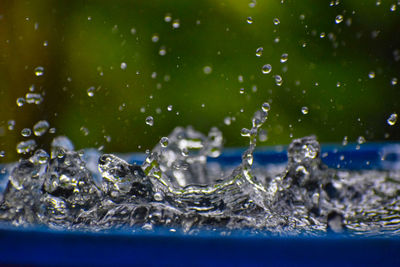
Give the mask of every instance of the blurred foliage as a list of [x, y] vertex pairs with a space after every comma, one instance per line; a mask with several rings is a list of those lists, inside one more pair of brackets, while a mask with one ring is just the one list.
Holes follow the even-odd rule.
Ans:
[[[53, 137], [66, 134], [78, 148], [99, 147], [108, 152], [144, 151], [152, 148], [161, 137], [169, 134], [174, 127], [190, 125], [205, 133], [214, 125], [222, 130], [226, 140], [226, 146], [244, 146], [247, 139], [240, 137], [240, 129], [250, 125], [250, 118], [263, 102], [269, 101], [272, 107], [267, 125], [268, 139], [263, 145], [284, 144], [295, 138], [315, 133], [321, 142], [341, 142], [345, 135], [353, 142], [361, 135], [369, 141], [400, 140], [399, 125], [389, 126], [386, 121], [390, 114], [400, 111], [400, 84], [391, 84], [394, 77], [400, 78], [400, 2], [369, 0], [327, 1], [264, 0], [198, 1], [49, 1], [4, 1], [0, 8], [0, 150], [6, 153], [0, 161], [12, 161], [18, 158], [15, 148], [18, 142], [32, 138], [43, 148], [47, 149]], [[47, 120], [57, 132], [25, 138], [20, 135], [22, 128], [31, 128], [38, 120]], [[32, 84], [45, 99], [40, 105], [28, 104], [18, 107], [15, 99], [25, 96]], [[263, 74], [261, 69], [264, 64], [272, 64], [272, 73]], [[44, 68], [44, 76], [35, 76], [34, 69], [40, 65]], [[145, 125], [146, 116], [154, 116], [154, 126]], [[284, 83], [279, 87], [274, 80], [275, 75], [281, 75]], [[15, 130], [8, 130], [7, 125], [9, 120], [16, 120]], [[280, 63], [282, 53], [288, 53], [288, 62]], [[230, 126], [223, 123], [226, 117], [235, 117]], [[263, 56], [257, 57], [255, 52], [258, 47], [263, 47]], [[86, 90], [95, 87], [94, 95], [89, 97]], [[304, 106], [309, 108], [309, 113], [305, 115], [300, 110]], [[343, 15], [343, 21], [337, 24], [335, 17]], [[203, 69], [208, 66], [212, 72], [207, 75]], [[369, 72], [375, 72], [375, 78], [369, 78]], [[246, 22], [248, 17], [252, 17], [253, 23]], [[159, 55], [164, 47], [167, 54]], [[166, 110], [169, 105], [173, 106], [172, 111]], [[272, 23], [276, 17], [280, 24]]]

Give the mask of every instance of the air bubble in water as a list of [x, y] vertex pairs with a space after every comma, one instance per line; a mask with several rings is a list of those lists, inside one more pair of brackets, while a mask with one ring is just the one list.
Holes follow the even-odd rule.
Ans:
[[391, 84], [393, 85], [397, 85], [398, 83], [398, 79], [395, 77], [391, 79]]
[[281, 64], [282, 63], [285, 63], [288, 59], [288, 54], [287, 53], [283, 53], [280, 59]]
[[172, 23], [172, 27], [175, 29], [179, 28], [180, 26], [180, 20], [179, 19], [175, 19]]
[[209, 66], [205, 66], [203, 69], [204, 74], [208, 75], [209, 74], [212, 72], [212, 68]]
[[343, 20], [343, 16], [341, 15], [337, 15], [335, 19], [336, 24], [338, 24], [342, 22]]
[[26, 140], [28, 141], [23, 141], [17, 144], [16, 149], [17, 153], [21, 154], [25, 154], [31, 152], [35, 149], [36, 145], [36, 144], [35, 140]]
[[375, 72], [371, 71], [370, 71], [368, 75], [368, 76], [370, 79], [374, 79], [375, 77]]
[[40, 120], [42, 121], [38, 121], [33, 127], [34, 134], [37, 136], [41, 136], [45, 134], [49, 128], [50, 127], [49, 123], [45, 120]]
[[251, 17], [247, 17], [247, 20], [246, 20], [248, 24], [252, 24], [253, 22], [253, 18]]
[[147, 118], [146, 116], [145, 122], [147, 125], [152, 126], [154, 125], [154, 118], [152, 116], [148, 116]]
[[164, 18], [164, 21], [169, 23], [170, 22], [172, 21], [172, 17], [170, 13], [167, 13]]
[[278, 18], [274, 18], [273, 21], [274, 26], [275, 25], [279, 25], [280, 24], [280, 20]]
[[42, 76], [44, 73], [44, 68], [41, 66], [39, 66], [35, 68], [34, 71], [35, 75], [38, 76]]
[[22, 129], [21, 134], [23, 137], [28, 137], [30, 136], [32, 132], [31, 129], [27, 128], [23, 128], [25, 129]]
[[301, 108], [301, 110], [302, 114], [306, 115], [307, 113], [308, 115], [309, 111], [308, 107], [305, 106]]
[[169, 141], [168, 137], [162, 137], [160, 141], [161, 146], [164, 148], [168, 146], [169, 142]]
[[396, 113], [392, 113], [394, 114], [391, 114], [387, 120], [387, 123], [391, 126], [395, 125], [397, 121], [398, 115]]
[[93, 97], [94, 96], [95, 88], [96, 87], [92, 86], [87, 89], [87, 94], [89, 97]]
[[262, 68], [262, 73], [265, 74], [269, 74], [271, 72], [272, 68], [273, 67], [269, 64], [265, 64]]
[[20, 99], [19, 97], [16, 101], [18, 107], [22, 107], [26, 102], [25, 98], [20, 97]]
[[263, 47], [260, 47], [256, 49], [256, 55], [257, 57], [261, 57], [263, 53]]
[[122, 62], [120, 66], [121, 69], [124, 70], [127, 68], [127, 63], [123, 62]]

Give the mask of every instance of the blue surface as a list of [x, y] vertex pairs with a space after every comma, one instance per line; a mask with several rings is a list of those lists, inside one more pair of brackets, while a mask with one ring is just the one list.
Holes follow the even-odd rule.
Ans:
[[[27, 265], [62, 265], [66, 266], [77, 265], [85, 266], [92, 265], [141, 265], [201, 266], [208, 265], [216, 266], [225, 265], [233, 266], [288, 265], [320, 265], [327, 266], [366, 265], [400, 266], [400, 238], [356, 238], [343, 235], [332, 234], [313, 238], [301, 236], [291, 237], [253, 236], [239, 231], [228, 237], [222, 236], [218, 233], [203, 232], [196, 236], [186, 236], [179, 232], [173, 233], [162, 229], [151, 232], [130, 232], [118, 231], [106, 233], [91, 233], [56, 231], [45, 228], [17, 228], [0, 224], [0, 264]], [[362, 144], [358, 150], [355, 145], [342, 146], [328, 145], [323, 146], [321, 155], [325, 163], [331, 167], [349, 169], [376, 169], [389, 170], [400, 169], [400, 144], [373, 144]], [[268, 148], [256, 151], [255, 159], [258, 164], [278, 164], [287, 162], [286, 152], [283, 147]], [[241, 162], [241, 150], [228, 150], [217, 159], [213, 159], [226, 166], [237, 165]], [[124, 156], [130, 163], [143, 161], [143, 155], [131, 154]]]

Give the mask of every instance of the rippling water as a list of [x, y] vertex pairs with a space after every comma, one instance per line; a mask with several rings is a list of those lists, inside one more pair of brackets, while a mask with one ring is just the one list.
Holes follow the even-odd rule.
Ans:
[[253, 166], [253, 157], [258, 131], [267, 118], [269, 106], [266, 104], [253, 116], [251, 129], [242, 129], [241, 135], [249, 138], [249, 146], [242, 156], [242, 162], [235, 167], [229, 167], [213, 162], [208, 164], [208, 159], [218, 157], [222, 151], [223, 137], [218, 129], [212, 128], [207, 136], [190, 128], [177, 127], [168, 137], [164, 137], [147, 156], [142, 165], [132, 165], [114, 154], [101, 155], [92, 151], [81, 152], [74, 151], [72, 142], [63, 136], [54, 139], [50, 156], [46, 151], [38, 150], [28, 159], [21, 159], [11, 171], [0, 205], [0, 220], [18, 226], [43, 225], [59, 229], [83, 229], [93, 231], [120, 228], [151, 230], [159, 226], [193, 235], [200, 230], [224, 230], [225, 234], [233, 230], [244, 229], [257, 233], [289, 234], [304, 233], [315, 235], [330, 232], [346, 232], [353, 235], [398, 235], [400, 223], [400, 173], [396, 171], [347, 171], [331, 169], [323, 164], [320, 157], [320, 146], [314, 136], [293, 140], [288, 149], [288, 165]]

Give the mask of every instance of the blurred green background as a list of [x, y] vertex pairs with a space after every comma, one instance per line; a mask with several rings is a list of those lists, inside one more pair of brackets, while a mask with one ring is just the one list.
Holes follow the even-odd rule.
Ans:
[[[321, 142], [341, 142], [346, 135], [350, 143], [363, 135], [367, 141], [400, 140], [399, 125], [389, 126], [386, 120], [391, 114], [400, 111], [400, 82], [396, 85], [396, 78], [400, 80], [400, 1], [359, 0], [339, 1], [275, 1], [270, 0], [194, 1], [137, 0], [131, 1], [13, 1], [2, 0], [0, 8], [0, 140], [1, 162], [15, 161], [19, 156], [16, 152], [16, 143], [34, 138], [40, 147], [47, 149], [53, 137], [66, 134], [78, 148], [97, 147], [106, 152], [144, 151], [153, 147], [162, 136], [166, 136], [177, 126], [191, 125], [205, 133], [214, 125], [224, 132], [225, 146], [245, 146], [248, 139], [240, 137], [240, 128], [249, 127], [252, 114], [267, 100], [271, 103], [271, 112], [265, 128], [269, 138], [263, 145], [286, 144], [292, 139], [315, 133]], [[38, 136], [23, 137], [20, 130], [31, 127], [40, 120], [46, 120], [56, 132]], [[33, 84], [35, 93], [43, 95], [43, 103], [17, 106], [16, 99], [26, 96]], [[271, 64], [273, 70], [268, 74], [261, 73], [264, 64]], [[35, 68], [40, 66], [45, 70], [42, 76], [35, 76]], [[154, 126], [145, 123], [146, 116], [154, 116]], [[275, 76], [280, 75], [283, 81], [282, 86], [276, 85]], [[288, 61], [281, 63], [281, 55], [288, 53]], [[257, 58], [256, 49], [263, 47], [263, 54]], [[13, 131], [8, 126], [10, 120], [16, 121]], [[301, 112], [302, 107], [308, 107], [308, 115]], [[93, 95], [89, 96], [87, 90], [94, 87]], [[172, 104], [172, 112], [166, 108]]]

